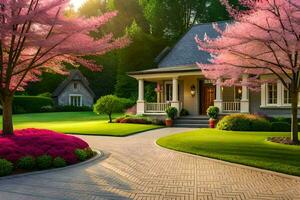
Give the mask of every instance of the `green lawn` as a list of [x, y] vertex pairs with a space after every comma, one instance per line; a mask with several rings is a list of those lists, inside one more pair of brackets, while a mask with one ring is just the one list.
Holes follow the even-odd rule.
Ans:
[[[30, 114], [14, 115], [13, 119], [14, 121], [14, 128], [16, 129], [33, 128], [48, 129], [60, 132], [71, 134], [103, 135], [112, 136], [125, 136], [152, 129], [159, 128], [159, 126], [152, 125], [130, 124], [118, 124], [114, 123], [110, 124], [108, 122], [108, 117], [104, 115], [97, 115], [92, 112], [80, 112], [72, 113], [50, 113], [34, 114]], [[114, 115], [114, 117], [121, 116], [120, 115]]]
[[250, 132], [230, 132], [211, 129], [199, 129], [199, 130], [173, 135], [161, 138], [157, 141], [158, 145], [171, 149], [194, 154], [208, 157], [256, 167], [294, 175], [300, 176], [300, 146], [292, 146], [272, 143], [264, 140], [270, 136], [288, 136], [290, 133]]

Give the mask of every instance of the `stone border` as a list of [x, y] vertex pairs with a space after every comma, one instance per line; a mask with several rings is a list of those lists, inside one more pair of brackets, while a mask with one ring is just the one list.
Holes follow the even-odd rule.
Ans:
[[88, 160], [71, 165], [65, 166], [67, 167], [55, 168], [45, 170], [33, 171], [34, 172], [23, 173], [19, 174], [11, 175], [0, 177], [0, 181], [3, 180], [11, 179], [16, 178], [28, 176], [42, 174], [64, 170], [73, 168], [88, 164], [95, 161], [99, 159], [101, 159], [105, 157], [104, 155], [105, 155], [102, 151], [95, 149], [91, 149], [98, 154]]
[[159, 148], [171, 151], [182, 154], [187, 155], [194, 157], [199, 157], [206, 160], [216, 162], [224, 165], [228, 165], [234, 167], [238, 167], [244, 169], [256, 171], [262, 173], [266, 173], [273, 176], [278, 176], [283, 178], [292, 179], [296, 181], [300, 181], [300, 177], [292, 175], [282, 173], [265, 169], [260, 168], [256, 167], [250, 166], [245, 165], [231, 162], [212, 158], [194, 154], [180, 151], [175, 150], [164, 147], [157, 144], [157, 141], [159, 138], [153, 143]]

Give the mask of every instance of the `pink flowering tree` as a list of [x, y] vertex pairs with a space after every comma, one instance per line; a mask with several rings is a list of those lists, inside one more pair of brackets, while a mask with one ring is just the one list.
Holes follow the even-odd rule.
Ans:
[[66, 18], [63, 13], [69, 4], [69, 0], [0, 0], [0, 98], [3, 110], [3, 134], [8, 135], [13, 134], [12, 111], [12, 105], [13, 97], [15, 92], [24, 90], [29, 82], [38, 81], [40, 76], [44, 71], [61, 74], [68, 74], [63, 64], [67, 62], [74, 65], [81, 64], [91, 70], [96, 71], [100, 71], [101, 67], [91, 60], [86, 60], [81, 57], [85, 55], [102, 55], [109, 51], [126, 46], [129, 42], [127, 38], [114, 39], [112, 34], [105, 35], [101, 38], [96, 40], [90, 36], [90, 32], [104, 25], [112, 19], [118, 13], [114, 12], [107, 13], [102, 16], [88, 19], [78, 18]]
[[[298, 143], [298, 123], [297, 121], [300, 80], [300, 0], [263, 0], [259, 1], [249, 0], [240, 0], [241, 5], [247, 7], [247, 10], [241, 11], [231, 7], [227, 0], [221, 0], [234, 19], [224, 30], [216, 25], [214, 27], [216, 31], [220, 33], [220, 37], [213, 40], [206, 36], [203, 41], [197, 37], [195, 37], [200, 49], [208, 52], [212, 54], [211, 64], [207, 64], [197, 63], [206, 77], [213, 80], [223, 80], [222, 85], [243, 85], [247, 86], [251, 89], [256, 89], [260, 88], [261, 84], [279, 80], [288, 91], [291, 98], [292, 116], [292, 133], [291, 137], [294, 143]], [[249, 77], [247, 81], [242, 81], [241, 77], [244, 73]], [[272, 77], [271, 80], [264, 77]]]

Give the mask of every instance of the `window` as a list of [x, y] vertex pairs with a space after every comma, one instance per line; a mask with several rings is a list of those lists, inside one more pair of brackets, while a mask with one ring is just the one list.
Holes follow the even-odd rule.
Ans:
[[75, 106], [78, 107], [82, 106], [82, 96], [78, 95], [70, 95], [69, 99], [69, 103], [71, 106]]
[[235, 101], [240, 101], [242, 98], [242, 87], [238, 86], [235, 86], [234, 89], [235, 90], [234, 95]]
[[282, 103], [287, 104], [291, 104], [291, 95], [289, 90], [283, 86], [284, 88], [284, 102]]
[[271, 105], [277, 104], [277, 83], [268, 83], [267, 86], [267, 103], [269, 104], [273, 104]]
[[78, 83], [74, 83], [73, 86], [74, 90], [77, 90], [78, 88]]
[[173, 91], [172, 84], [167, 83], [166, 86], [166, 101], [172, 101], [172, 98], [173, 94], [172, 96]]

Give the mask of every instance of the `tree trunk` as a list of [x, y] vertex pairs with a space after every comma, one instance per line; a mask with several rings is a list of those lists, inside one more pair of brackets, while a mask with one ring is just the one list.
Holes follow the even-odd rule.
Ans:
[[292, 107], [292, 118], [291, 123], [292, 121], [291, 134], [291, 138], [294, 143], [299, 143], [298, 134], [298, 118], [297, 120], [298, 114], [298, 92], [297, 89], [294, 93], [294, 90], [291, 95]]
[[9, 96], [7, 97], [3, 97], [2, 101], [3, 113], [2, 119], [3, 131], [3, 136], [12, 135], [13, 135], [13, 129], [12, 112], [12, 106], [13, 96]]

